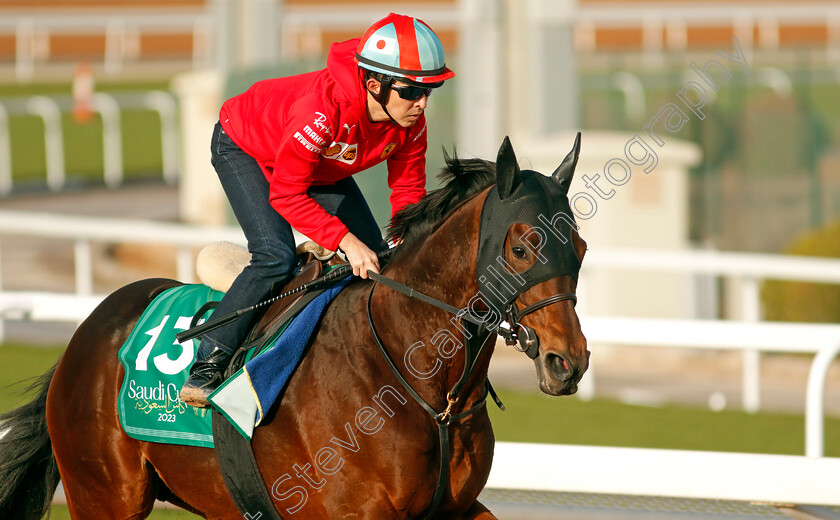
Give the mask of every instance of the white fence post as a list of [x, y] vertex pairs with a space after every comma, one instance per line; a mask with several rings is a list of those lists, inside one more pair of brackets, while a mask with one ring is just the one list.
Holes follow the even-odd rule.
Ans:
[[122, 151], [122, 143], [120, 121], [120, 109], [115, 99], [110, 95], [102, 93], [94, 93], [91, 100], [92, 108], [101, 115], [102, 119], [104, 166], [104, 181], [106, 186], [110, 188], [117, 188], [122, 184], [123, 178]]
[[617, 89], [621, 91], [624, 97], [625, 113], [628, 123], [634, 123], [643, 119], [646, 112], [646, 106], [644, 85], [636, 75], [626, 71], [620, 71], [613, 74], [610, 79], [613, 86]]
[[76, 294], [81, 295], [93, 295], [93, 275], [92, 256], [91, 241], [84, 239], [77, 239], [74, 244], [75, 275], [76, 283]]
[[181, 245], [183, 246], [178, 247], [176, 264], [178, 281], [179, 280], [185, 283], [193, 283], [195, 280], [195, 259], [189, 246]]
[[219, 116], [218, 107], [221, 103], [223, 86], [223, 78], [217, 70], [208, 69], [180, 75], [172, 80], [172, 90], [178, 96], [181, 128], [181, 176], [179, 182], [179, 217], [183, 222], [208, 225], [222, 225], [228, 222], [229, 205], [227, 199], [210, 162], [207, 147]]
[[27, 110], [32, 113], [41, 117], [44, 123], [47, 176], [48, 187], [53, 191], [57, 191], [65, 186], [65, 171], [63, 145], [63, 135], [61, 123], [61, 113], [57, 103], [51, 98], [44, 96], [34, 96], [27, 101]]
[[[4, 313], [0, 312], [0, 343], [4, 342], [5, 338], [5, 324], [3, 318], [3, 314]], [[2, 245], [0, 242], [0, 293], [4, 292], [3, 291], [2, 274]]]
[[34, 73], [34, 68], [35, 42], [36, 38], [34, 24], [33, 20], [27, 18], [18, 21], [15, 33], [15, 67], [16, 79], [19, 81], [28, 79], [32, 77]]
[[157, 112], [160, 118], [161, 126], [161, 147], [163, 176], [166, 183], [170, 185], [175, 185], [178, 177], [178, 164], [177, 145], [179, 137], [177, 132], [176, 117], [176, 104], [173, 96], [162, 91], [152, 91], [144, 95], [143, 102], [146, 107]]
[[[478, 157], [495, 156], [495, 148], [505, 134], [501, 129], [504, 118], [504, 99], [506, 92], [502, 86], [505, 80], [502, 71], [506, 66], [504, 39], [505, 8], [504, 3], [497, 0], [459, 0], [458, 5], [461, 61], [458, 68], [459, 82], [457, 121], [468, 123], [459, 125], [458, 144], [460, 150]], [[288, 46], [284, 46], [283, 51], [288, 53]]]
[[0, 103], [0, 196], [6, 196], [11, 192], [13, 183], [12, 176], [11, 147], [8, 113], [4, 106]]
[[[760, 387], [761, 353], [757, 350], [748, 350], [743, 353], [743, 380], [742, 385], [744, 410], [750, 413], [756, 413], [760, 410], [761, 402]], [[753, 277], [742, 278], [743, 320], [752, 323], [758, 322], [760, 318], [760, 295], [758, 279]]]
[[106, 76], [118, 76], [122, 71], [122, 66], [125, 53], [125, 35], [126, 29], [124, 20], [120, 18], [108, 20], [105, 29], [105, 42], [104, 71]]
[[805, 417], [806, 421], [806, 438], [805, 453], [808, 458], [824, 457], [824, 400], [825, 386], [830, 365], [840, 353], [840, 342], [821, 349], [816, 355], [812, 363], [807, 384], [806, 409]]

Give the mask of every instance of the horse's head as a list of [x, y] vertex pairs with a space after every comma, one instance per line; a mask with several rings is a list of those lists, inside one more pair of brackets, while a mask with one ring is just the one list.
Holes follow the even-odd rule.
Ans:
[[477, 281], [484, 301], [499, 321], [504, 320], [509, 325], [500, 329], [509, 344], [518, 346], [534, 360], [541, 390], [549, 395], [567, 395], [577, 392], [577, 384], [588, 367], [589, 351], [574, 308], [577, 279], [587, 244], [579, 237], [567, 195], [579, 155], [580, 137], [578, 133], [573, 149], [550, 177], [531, 170], [520, 171], [513, 149], [507, 137], [499, 150], [496, 166], [496, 186], [488, 191], [481, 213], [478, 250]]

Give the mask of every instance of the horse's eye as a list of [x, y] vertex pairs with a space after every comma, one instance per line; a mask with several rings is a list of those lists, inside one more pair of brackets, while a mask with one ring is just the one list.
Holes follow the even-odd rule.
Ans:
[[527, 258], [527, 254], [526, 250], [522, 247], [518, 246], [513, 246], [512, 251], [515, 257], [519, 259], [525, 259]]

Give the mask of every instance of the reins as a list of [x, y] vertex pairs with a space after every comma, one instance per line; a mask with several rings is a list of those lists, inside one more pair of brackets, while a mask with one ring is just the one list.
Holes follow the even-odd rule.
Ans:
[[[484, 330], [504, 337], [507, 344], [514, 345], [519, 341], [523, 342], [522, 350], [532, 359], [538, 355], [539, 343], [536, 333], [530, 328], [519, 323], [519, 319], [535, 311], [557, 302], [567, 300], [577, 301], [574, 293], [561, 293], [527, 306], [519, 312], [513, 302], [506, 309], [508, 327], [490, 327], [483, 321], [476, 318], [467, 312], [418, 291], [407, 285], [369, 270], [368, 275], [375, 283], [371, 286], [366, 307], [367, 320], [374, 340], [391, 371], [406, 391], [433, 419], [438, 429], [440, 448], [440, 464], [439, 477], [431, 503], [423, 519], [431, 520], [441, 503], [449, 480], [449, 464], [450, 450], [449, 427], [452, 421], [458, 421], [471, 415], [486, 405], [487, 395], [491, 395], [498, 406], [504, 411], [504, 406], [495, 393], [489, 381], [485, 380], [484, 390], [477, 403], [468, 409], [456, 414], [452, 414], [452, 409], [458, 402], [461, 391], [472, 375], [485, 348], [493, 334], [477, 336], [475, 341], [481, 343], [474, 356], [470, 356], [469, 339], [465, 348], [465, 361], [461, 376], [446, 395], [447, 407], [439, 413], [426, 400], [421, 397], [401, 373], [385, 347], [374, 325], [371, 307], [373, 292], [378, 284], [386, 286], [411, 298], [417, 299], [443, 310]], [[526, 331], [527, 339], [523, 340], [517, 335], [521, 329]]]
[[[180, 343], [192, 339], [229, 323], [247, 313], [269, 305], [283, 298], [312, 288], [339, 281], [352, 272], [352, 267], [348, 263], [339, 265], [320, 277], [312, 281], [273, 297], [269, 298], [251, 306], [234, 311], [219, 317], [215, 317], [210, 321], [199, 325], [191, 324], [190, 328], [176, 334], [176, 338]], [[207, 309], [205, 305], [195, 316], [199, 318]], [[208, 302], [214, 305], [219, 302]]]
[[[200, 325], [192, 323], [190, 328], [176, 334], [176, 338], [180, 343], [189, 340], [232, 322], [245, 314], [267, 306], [285, 297], [304, 291], [339, 281], [352, 273], [352, 267], [350, 263], [344, 263], [335, 266], [320, 277], [295, 288], [262, 301], [254, 305], [234, 311], [219, 317], [214, 316], [212, 320]], [[201, 317], [206, 311], [215, 306], [218, 302], [209, 302], [206, 306], [201, 308], [196, 314], [194, 321]], [[394, 249], [387, 249], [377, 254], [380, 261], [386, 261], [393, 253]]]
[[[388, 287], [412, 298], [418, 299], [452, 314], [490, 332], [496, 331], [488, 329], [482, 321], [475, 318], [464, 311], [420, 292], [402, 283], [369, 270], [368, 274], [374, 282]], [[392, 369], [412, 396], [438, 421], [438, 415], [442, 416], [447, 412], [435, 413], [431, 406], [421, 399], [405, 379], [398, 371], [390, 356], [384, 348], [373, 324], [370, 305], [375, 284], [371, 289], [367, 305], [367, 313], [369, 325], [374, 338]], [[447, 394], [447, 401], [454, 399], [446, 410], [451, 412], [451, 406], [457, 402], [461, 391], [474, 370], [490, 335], [478, 339], [477, 344], [480, 340], [480, 346], [471, 363], [468, 355], [461, 377]]]

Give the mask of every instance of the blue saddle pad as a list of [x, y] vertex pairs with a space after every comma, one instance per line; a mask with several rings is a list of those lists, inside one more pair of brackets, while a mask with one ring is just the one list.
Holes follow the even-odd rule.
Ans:
[[275, 403], [303, 356], [312, 334], [319, 320], [327, 306], [340, 291], [349, 284], [352, 277], [348, 276], [327, 289], [319, 295], [291, 320], [286, 328], [273, 344], [262, 353], [248, 362], [220, 386], [209, 398], [212, 405], [233, 424], [240, 433], [248, 439], [252, 436], [254, 427], [260, 424], [266, 411]]

